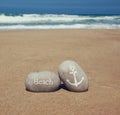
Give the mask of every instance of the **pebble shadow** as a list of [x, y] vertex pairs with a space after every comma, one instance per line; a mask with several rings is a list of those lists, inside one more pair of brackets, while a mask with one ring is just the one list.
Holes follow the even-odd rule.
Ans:
[[[58, 91], [61, 89], [63, 89], [70, 92], [73, 92], [73, 91], [68, 90], [64, 84], [61, 84], [59, 88], [57, 90], [48, 92], [39, 92], [31, 91], [27, 89], [26, 90], [26, 91], [34, 93], [50, 93]], [[88, 92], [88, 88], [87, 90], [79, 92], [74, 92], [75, 93], [81, 93]]]
[[63, 89], [69, 91], [64, 84], [61, 84], [59, 89]]

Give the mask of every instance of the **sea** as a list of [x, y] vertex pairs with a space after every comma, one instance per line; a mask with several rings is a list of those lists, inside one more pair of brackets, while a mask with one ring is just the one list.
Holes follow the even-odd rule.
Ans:
[[6, 14], [2, 13], [1, 15], [0, 13], [0, 30], [34, 30], [38, 30], [55, 29], [120, 29], [120, 15], [79, 15], [61, 14]]

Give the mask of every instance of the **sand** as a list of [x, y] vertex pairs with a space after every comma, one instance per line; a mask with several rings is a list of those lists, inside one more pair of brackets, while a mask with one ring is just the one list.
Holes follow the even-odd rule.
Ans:
[[[0, 115], [120, 115], [120, 30], [34, 30], [26, 31], [20, 30], [22, 31], [0, 31]], [[87, 75], [89, 80], [89, 90], [86, 92], [78, 93], [67, 91], [66, 89], [62, 88], [55, 92], [47, 93], [35, 93], [29, 92], [25, 90], [24, 82], [29, 72], [36, 71], [49, 70], [57, 73], [57, 69], [59, 64], [63, 61], [68, 59], [75, 60], [83, 68]]]

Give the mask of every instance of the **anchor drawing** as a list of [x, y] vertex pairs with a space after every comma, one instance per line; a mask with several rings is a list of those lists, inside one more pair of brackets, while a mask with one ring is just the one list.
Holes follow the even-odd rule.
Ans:
[[84, 78], [83, 76], [81, 80], [81, 81], [78, 82], [76, 77], [77, 71], [74, 66], [70, 66], [72, 67], [70, 69], [72, 70], [68, 73], [71, 74], [72, 74], [74, 78], [74, 83], [72, 83], [67, 79], [66, 81], [70, 84], [74, 86], [78, 87], [78, 85], [79, 85], [83, 82]]

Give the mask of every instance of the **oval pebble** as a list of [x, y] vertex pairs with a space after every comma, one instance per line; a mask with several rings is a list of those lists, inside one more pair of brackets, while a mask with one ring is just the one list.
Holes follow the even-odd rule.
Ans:
[[79, 92], [88, 90], [88, 85], [89, 87], [87, 75], [85, 73], [79, 65], [74, 61], [70, 60], [67, 60], [65, 61], [59, 65], [58, 71], [59, 75], [60, 78], [68, 89], [68, 90], [76, 92]]
[[60, 84], [60, 80], [59, 76], [52, 72], [47, 71], [44, 71], [40, 72], [34, 72], [30, 73], [26, 79], [25, 83], [26, 89], [26, 90], [34, 92], [50, 92], [55, 91], [59, 88]]

